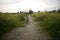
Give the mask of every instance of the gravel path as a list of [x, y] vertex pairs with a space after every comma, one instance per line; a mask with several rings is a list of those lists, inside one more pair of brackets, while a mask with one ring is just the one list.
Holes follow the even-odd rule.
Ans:
[[48, 38], [47, 34], [45, 32], [39, 31], [37, 26], [33, 21], [32, 17], [30, 16], [28, 16], [29, 20], [28, 24], [24, 27], [21, 27], [14, 29], [10, 32], [2, 36], [2, 40], [47, 40]]

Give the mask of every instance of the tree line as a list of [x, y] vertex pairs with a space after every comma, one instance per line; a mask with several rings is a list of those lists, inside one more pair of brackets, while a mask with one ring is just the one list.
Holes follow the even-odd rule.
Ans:
[[[29, 12], [24, 12], [22, 11], [16, 13], [21, 13], [30, 14], [34, 13], [34, 11], [30, 9]], [[46, 11], [44, 12], [53, 13], [55, 12], [60, 13], [60, 9], [56, 10]], [[39, 11], [41, 10], [37, 11], [39, 13], [42, 11]], [[1, 11], [0, 13], [2, 13]]]

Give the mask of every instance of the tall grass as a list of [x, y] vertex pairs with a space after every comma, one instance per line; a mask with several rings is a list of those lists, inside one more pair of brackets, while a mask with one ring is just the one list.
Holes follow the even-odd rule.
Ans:
[[58, 13], [39, 13], [41, 14], [37, 13], [38, 14], [32, 14], [32, 16], [36, 19], [34, 20], [38, 22], [40, 27], [41, 27], [43, 31], [47, 31], [48, 33], [52, 38], [52, 40], [60, 40], [60, 14]]
[[9, 14], [5, 13], [4, 15], [4, 13], [0, 13], [0, 35], [5, 34], [5, 33], [10, 31], [14, 28], [19, 27], [24, 27], [25, 23], [24, 25], [25, 21], [25, 18], [23, 18], [27, 15], [23, 14]]

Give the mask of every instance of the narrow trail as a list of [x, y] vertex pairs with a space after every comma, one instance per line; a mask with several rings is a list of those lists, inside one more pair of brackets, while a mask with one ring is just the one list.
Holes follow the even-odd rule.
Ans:
[[2, 36], [2, 40], [48, 40], [48, 37], [46, 33], [38, 30], [38, 28], [35, 22], [34, 22], [32, 17], [30, 16], [28, 16], [29, 20], [28, 24], [24, 27], [21, 27], [14, 29], [10, 32]]

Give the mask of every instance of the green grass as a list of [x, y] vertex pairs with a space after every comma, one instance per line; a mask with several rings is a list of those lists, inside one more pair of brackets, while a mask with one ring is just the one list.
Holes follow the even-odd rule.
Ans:
[[33, 16], [35, 21], [38, 22], [39, 27], [44, 31], [47, 31], [48, 33], [52, 38], [52, 40], [60, 40], [60, 14], [58, 13], [38, 13], [36, 14], [32, 14], [32, 16]]
[[8, 13], [10, 14], [7, 13], [3, 14], [5, 13], [0, 13], [0, 35], [5, 34], [5, 33], [10, 31], [14, 28], [20, 27], [24, 27], [25, 25], [25, 18], [23, 18], [27, 15], [23, 14], [12, 14]]

